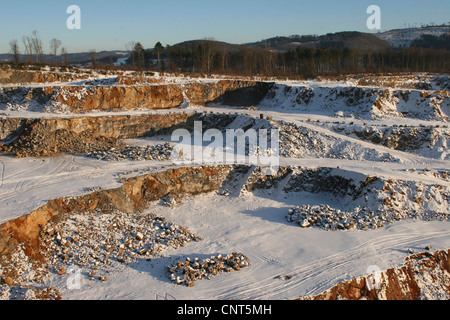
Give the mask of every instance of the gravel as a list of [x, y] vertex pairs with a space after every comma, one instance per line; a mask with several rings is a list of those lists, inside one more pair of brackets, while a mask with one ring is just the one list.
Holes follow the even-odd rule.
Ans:
[[164, 144], [154, 145], [149, 146], [139, 147], [132, 147], [112, 148], [107, 151], [101, 151], [88, 153], [87, 156], [100, 160], [107, 161], [122, 161], [126, 160], [137, 161], [166, 161], [171, 159], [173, 148], [169, 143]]
[[243, 268], [250, 266], [249, 258], [241, 253], [231, 253], [233, 254], [212, 256], [209, 258], [202, 260], [198, 258], [190, 259], [192, 258], [187, 258], [185, 262], [179, 261], [174, 265], [167, 267], [169, 278], [178, 285], [182, 285], [183, 284], [189, 287], [193, 287], [195, 281], [200, 280], [205, 278], [209, 279], [221, 273], [227, 273], [240, 270]]
[[303, 205], [290, 209], [287, 218], [288, 222], [294, 222], [303, 228], [315, 227], [329, 231], [358, 229], [363, 230], [368, 230], [383, 227], [386, 223], [391, 222], [392, 218], [380, 212], [370, 211], [367, 209], [358, 209], [352, 212], [348, 212], [333, 208], [328, 205], [317, 205], [313, 206], [307, 205]]
[[44, 231], [44, 237], [43, 242], [47, 251], [48, 261], [54, 272], [65, 274], [64, 270], [73, 266], [85, 269], [93, 276], [99, 276], [100, 280], [105, 280], [105, 275], [119, 263], [131, 263], [144, 259], [149, 260], [161, 254], [163, 250], [170, 248], [176, 249], [183, 246], [189, 242], [202, 240], [184, 227], [168, 222], [164, 218], [151, 215], [128, 214], [117, 211], [110, 213], [95, 212], [70, 216], [63, 222], [56, 224], [49, 224]]

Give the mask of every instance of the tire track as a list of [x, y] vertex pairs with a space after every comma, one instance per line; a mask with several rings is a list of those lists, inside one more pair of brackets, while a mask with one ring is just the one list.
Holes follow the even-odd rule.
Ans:
[[4, 163], [0, 160], [0, 188], [2, 188], [3, 184], [4, 175], [5, 171], [5, 167]]
[[[225, 287], [222, 294], [216, 297], [219, 299], [228, 299], [235, 300], [249, 299], [253, 300], [264, 299], [269, 299], [276, 296], [281, 296], [286, 293], [290, 292], [311, 280], [325, 276], [325, 281], [321, 281], [321, 285], [307, 291], [308, 296], [319, 293], [335, 285], [334, 281], [336, 277], [335, 273], [342, 274], [346, 272], [339, 272], [340, 269], [361, 259], [368, 256], [368, 253], [375, 252], [377, 256], [387, 254], [395, 249], [402, 249], [420, 242], [434, 240], [450, 236], [450, 232], [431, 232], [427, 234], [415, 233], [408, 233], [385, 236], [378, 239], [365, 242], [356, 247], [319, 260], [303, 266], [299, 268], [295, 268], [283, 273], [291, 276], [289, 280], [283, 281], [277, 280], [272, 277], [258, 282], [251, 282], [247, 280], [237, 283], [233, 283], [232, 287]], [[330, 274], [330, 270], [338, 271]]]
[[[118, 172], [125, 170], [129, 171], [139, 167], [139, 163], [131, 166], [127, 163], [119, 163], [106, 167], [95, 167], [85, 164], [74, 165], [70, 168], [70, 164], [59, 164], [56, 168], [51, 169], [50, 173], [46, 172], [36, 176], [28, 175], [28, 179], [19, 178], [13, 179], [13, 176], [17, 177], [19, 173], [7, 178], [3, 181], [16, 186], [11, 187], [10, 191], [3, 192], [0, 196], [0, 200], [5, 200], [18, 195], [22, 193], [70, 181], [75, 181], [78, 179], [84, 179], [88, 177], [98, 176], [109, 177], [109, 179], [102, 179], [109, 181], [117, 179], [113, 176]], [[76, 163], [73, 159], [71, 163]], [[148, 167], [150, 163], [147, 163]], [[151, 163], [153, 165], [157, 163]], [[26, 171], [25, 169], [22, 173]]]

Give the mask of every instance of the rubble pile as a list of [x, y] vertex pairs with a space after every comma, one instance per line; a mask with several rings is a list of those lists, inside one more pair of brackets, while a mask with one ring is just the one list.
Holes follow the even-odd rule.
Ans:
[[61, 300], [61, 294], [59, 290], [55, 287], [41, 288], [23, 285], [13, 285], [5, 284], [0, 286], [0, 300], [57, 300]]
[[51, 156], [59, 153], [82, 154], [88, 151], [92, 151], [107, 150], [118, 145], [117, 139], [103, 137], [89, 130], [77, 134], [65, 129], [62, 129], [51, 132], [38, 123], [32, 123], [31, 126], [24, 129], [25, 133], [12, 143], [7, 145], [0, 145], [0, 152], [11, 154], [21, 158], [30, 157], [38, 157]]
[[5, 255], [0, 257], [0, 300], [61, 300], [61, 293], [56, 287], [49, 287], [44, 284], [44, 280], [48, 273], [46, 269], [34, 262], [26, 255], [26, 247], [21, 244], [13, 254]]
[[328, 205], [317, 205], [313, 206], [307, 205], [303, 205], [290, 209], [287, 218], [288, 222], [297, 222], [302, 228], [317, 227], [329, 231], [359, 229], [362, 230], [367, 230], [379, 228], [392, 221], [392, 217], [385, 215], [381, 212], [371, 211], [365, 208], [361, 209], [357, 208], [354, 212], [348, 212], [333, 208]]
[[446, 170], [444, 170], [432, 171], [428, 169], [423, 170], [417, 169], [408, 169], [407, 172], [417, 173], [420, 175], [429, 176], [433, 177], [449, 182], [450, 180], [450, 171]]
[[[338, 208], [326, 203], [312, 206], [304, 203], [289, 210], [287, 220], [298, 224], [304, 228], [315, 227], [327, 230], [348, 230], [352, 229], [365, 230], [377, 229], [393, 222], [411, 219], [419, 219], [427, 221], [448, 221], [450, 217], [449, 210], [450, 192], [448, 188], [443, 185], [429, 185], [419, 182], [368, 177], [352, 178], [348, 172], [328, 169], [306, 170], [293, 168], [293, 173], [283, 190], [287, 192], [306, 192], [315, 194], [324, 193], [336, 203]], [[441, 172], [443, 178], [446, 172]]]
[[163, 218], [151, 215], [128, 214], [116, 211], [111, 213], [96, 212], [76, 215], [68, 217], [66, 221], [56, 224], [48, 224], [43, 233], [42, 241], [47, 252], [49, 267], [60, 274], [64, 274], [67, 267], [75, 266], [88, 270], [92, 276], [101, 273], [105, 274], [114, 263], [131, 263], [143, 259], [150, 259], [156, 256], [166, 249], [171, 248], [178, 248], [184, 246], [187, 242], [200, 241], [201, 238], [193, 234], [184, 227], [168, 222]]
[[398, 161], [394, 156], [386, 152], [381, 152], [375, 149], [347, 141], [338, 137], [325, 134], [306, 127], [282, 121], [278, 121], [277, 125], [279, 129], [280, 136], [279, 140], [280, 150], [280, 156], [290, 158], [314, 157], [315, 158], [341, 159], [352, 160], [363, 160], [389, 162]]
[[171, 159], [173, 148], [169, 143], [164, 144], [152, 145], [148, 146], [134, 147], [129, 146], [120, 148], [112, 148], [106, 151], [98, 151], [87, 154], [87, 156], [100, 160], [109, 161], [121, 161], [125, 160], [138, 161], [166, 161]]
[[215, 256], [201, 260], [200, 258], [187, 258], [185, 262], [179, 261], [175, 264], [167, 268], [170, 279], [178, 285], [184, 284], [189, 287], [193, 287], [195, 281], [200, 280], [205, 278], [210, 279], [220, 273], [238, 271], [246, 267], [250, 266], [249, 258], [241, 253], [233, 253], [225, 256], [220, 254]]
[[431, 125], [427, 126], [423, 125], [416, 126], [400, 125], [387, 126], [347, 124], [349, 125], [338, 124], [331, 127], [331, 130], [351, 136], [353, 135], [364, 141], [368, 141], [374, 144], [378, 144], [391, 149], [398, 150], [415, 154], [430, 158], [446, 160], [450, 159], [447, 149], [448, 140], [450, 139], [450, 132], [447, 125]]

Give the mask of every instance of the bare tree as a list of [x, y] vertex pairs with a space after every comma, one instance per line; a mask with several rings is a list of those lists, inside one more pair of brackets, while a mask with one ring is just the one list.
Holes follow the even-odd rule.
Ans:
[[50, 42], [50, 46], [51, 52], [54, 56], [55, 63], [56, 61], [57, 63], [57, 58], [59, 46], [60, 47], [62, 44], [63, 43], [59, 40], [55, 38], [53, 38]]
[[32, 43], [31, 37], [29, 36], [24, 35], [22, 39], [22, 41], [24, 45], [25, 53], [24, 51], [25, 57], [25, 63], [32, 63], [33, 48]]
[[130, 41], [125, 44], [126, 50], [131, 52], [131, 62], [134, 67], [135, 65], [135, 59], [134, 61], [135, 56], [133, 55], [133, 51], [136, 45], [136, 42], [134, 41]]
[[228, 48], [225, 47], [227, 46], [223, 46], [219, 52], [220, 56], [221, 67], [222, 73], [226, 73], [225, 72], [228, 67], [228, 58], [229, 52]]
[[15, 64], [19, 64], [20, 62], [20, 54], [18, 42], [16, 39], [15, 39], [10, 42], [10, 53], [12, 54], [13, 58]]
[[66, 48], [64, 47], [61, 49], [62, 61], [63, 66], [67, 66], [69, 64]]
[[32, 45], [35, 55], [35, 62], [43, 64], [44, 63], [43, 50], [42, 40], [40, 38], [39, 34], [35, 29], [32, 34], [32, 39], [31, 37]]
[[91, 65], [93, 69], [96, 69], [97, 65], [97, 54], [95, 49], [93, 49], [89, 51], [91, 56]]
[[202, 72], [207, 73], [211, 73], [213, 67], [214, 59], [214, 58], [216, 54], [216, 50], [217, 44], [215, 39], [213, 38], [206, 38], [201, 41], [200, 45], [200, 49], [201, 61]]

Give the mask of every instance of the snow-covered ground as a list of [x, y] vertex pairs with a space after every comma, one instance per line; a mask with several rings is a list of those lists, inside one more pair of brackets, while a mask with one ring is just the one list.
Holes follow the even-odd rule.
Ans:
[[[66, 285], [69, 275], [52, 275], [45, 284], [59, 288], [66, 299], [291, 299], [320, 293], [341, 281], [366, 275], [369, 266], [378, 266], [381, 270], [402, 264], [410, 249], [421, 251], [428, 245], [437, 250], [450, 248], [449, 221], [430, 221], [416, 220], [400, 221], [375, 230], [326, 231], [314, 228], [304, 229], [286, 219], [290, 208], [303, 204], [316, 205], [324, 204], [340, 206], [334, 198], [325, 198], [323, 193], [294, 192], [286, 193], [277, 188], [267, 191], [244, 192], [238, 195], [224, 195], [215, 192], [186, 199], [180, 204], [170, 207], [155, 202], [146, 212], [165, 217], [168, 221], [184, 226], [204, 240], [190, 243], [178, 249], [166, 249], [161, 257], [129, 264], [122, 264], [109, 274], [107, 281], [92, 280], [87, 274], [81, 273], [81, 286], [77, 289], [67, 289]], [[443, 125], [442, 119], [422, 117], [400, 117], [394, 112], [383, 117], [355, 117], [355, 109], [347, 106], [344, 99], [337, 102], [320, 100], [319, 93], [357, 88], [354, 82], [317, 83], [313, 82], [279, 82], [274, 89], [274, 95], [254, 108], [244, 109], [222, 106], [201, 107], [189, 105], [189, 100], [178, 112], [213, 112], [219, 114], [232, 114], [244, 112], [256, 120], [260, 115], [304, 128], [326, 143], [333, 142], [341, 155], [345, 153], [348, 157], [323, 157], [314, 153], [299, 152], [280, 159], [280, 166], [298, 166], [308, 168], [339, 168], [348, 172], [387, 179], [411, 181], [450, 188], [450, 181], [432, 173], [450, 170], [449, 158], [434, 157], [424, 152], [418, 153], [395, 150], [363, 140], [335, 129], [336, 122], [359, 127], [405, 125], [414, 127]], [[22, 216], [42, 206], [50, 199], [85, 194], [99, 188], [107, 189], [120, 187], [120, 178], [148, 173], [172, 167], [171, 161], [124, 161], [106, 162], [84, 156], [61, 155], [51, 158], [28, 158], [18, 159], [0, 155], [0, 223]], [[225, 254], [242, 251], [251, 261], [250, 267], [228, 274], [221, 274], [209, 280], [198, 281], [193, 288], [175, 285], [166, 275], [165, 268], [188, 257], [205, 258], [219, 254]], [[294, 107], [296, 95], [281, 95], [286, 85], [292, 93], [309, 87], [318, 90], [310, 107]], [[43, 110], [16, 109], [3, 110], [11, 117], [62, 117], [81, 116], [73, 114], [48, 114]], [[153, 145], [170, 141], [168, 136], [125, 140], [127, 144], [135, 146]], [[116, 113], [94, 112], [82, 116], [122, 114], [163, 114], [168, 111], [136, 110]], [[390, 154], [393, 160], [381, 162], [377, 155]], [[173, 77], [165, 81], [172, 82], [186, 81]], [[238, 128], [243, 122], [231, 124]]]
[[[331, 232], [314, 229], [303, 229], [287, 222], [285, 217], [288, 209], [299, 201], [314, 204], [323, 201], [316, 196], [300, 193], [285, 197], [281, 194], [259, 194], [236, 197], [229, 197], [212, 194], [200, 196], [190, 200], [184, 200], [182, 205], [171, 208], [160, 205], [152, 206], [147, 212], [166, 217], [168, 221], [182, 225], [203, 238], [202, 241], [190, 243], [176, 250], [172, 249], [163, 252], [163, 257], [124, 266], [107, 275], [108, 281], [104, 282], [93, 280], [82, 272], [80, 289], [66, 289], [66, 282], [69, 276], [54, 276], [48, 284], [62, 289], [63, 296], [67, 299], [173, 299], [181, 300], [220, 299], [291, 299], [320, 293], [341, 281], [368, 274], [369, 266], [377, 265], [381, 270], [397, 265], [401, 265], [408, 254], [408, 249], [419, 251], [430, 245], [437, 250], [450, 247], [449, 222], [404, 221], [375, 231]], [[232, 252], [243, 252], [250, 260], [251, 266], [240, 271], [216, 276], [210, 280], [197, 281], [193, 288], [178, 286], [168, 279], [165, 268], [180, 260], [208, 257]]]
[[[0, 160], [3, 167], [3, 183], [0, 189], [0, 223], [28, 213], [36, 209], [50, 199], [66, 196], [73, 196], [82, 194], [92, 187], [100, 187], [107, 189], [119, 186], [117, 176], [129, 171], [148, 172], [149, 167], [160, 169], [164, 166], [172, 166], [171, 162], [146, 161], [136, 162], [131, 161], [115, 162], [100, 161], [84, 156], [60, 155], [52, 158], [28, 158], [18, 159], [7, 156], [0, 156]], [[396, 161], [387, 162], [369, 161], [374, 159], [351, 160], [347, 159], [312, 157], [306, 154], [299, 154], [292, 158], [280, 158], [280, 166], [291, 165], [309, 167], [338, 167], [365, 174], [396, 179], [396, 178], [431, 183], [439, 183], [450, 187], [450, 182], [441, 180], [432, 176], [424, 176], [414, 172], [406, 172], [412, 169], [426, 169], [431, 171], [450, 170], [449, 162], [391, 149], [336, 132], [313, 122], [307, 122], [313, 117], [298, 112], [292, 113], [261, 110], [262, 111], [245, 111], [256, 118], [262, 113], [275, 119], [299, 125], [324, 135], [341, 139], [357, 146], [349, 155], [356, 154], [367, 148], [381, 154], [388, 153], [395, 157]], [[140, 146], [171, 142], [169, 136], [160, 137], [125, 140], [129, 145]], [[190, 111], [212, 111], [218, 114], [235, 114], [239, 109], [226, 107], [213, 108], [196, 107]], [[336, 119], [330, 117], [316, 116], [323, 121]], [[130, 112], [118, 114], [141, 114], [141, 112]], [[152, 111], [160, 114], [168, 111]], [[103, 115], [109, 113], [97, 113]]]
[[439, 37], [444, 34], [448, 34], [450, 31], [450, 26], [434, 26], [432, 27], [414, 28], [402, 29], [398, 29], [387, 31], [382, 33], [374, 34], [376, 36], [381, 39], [386, 41], [396, 48], [400, 48], [409, 47], [414, 40], [419, 39], [424, 35], [430, 35]]

